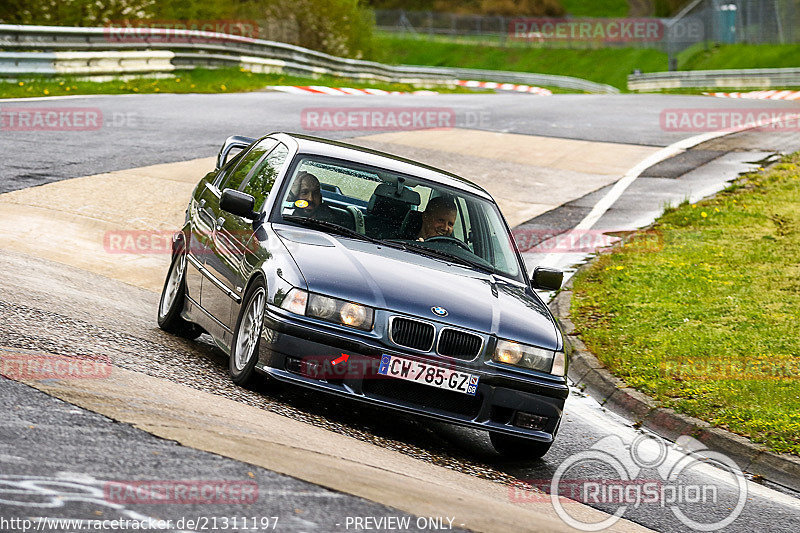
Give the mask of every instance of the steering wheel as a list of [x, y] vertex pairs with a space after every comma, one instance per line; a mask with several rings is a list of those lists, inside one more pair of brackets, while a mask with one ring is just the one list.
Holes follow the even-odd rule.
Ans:
[[472, 252], [468, 245], [462, 241], [456, 238], [451, 236], [440, 235], [431, 237], [425, 240], [425, 242], [445, 242], [455, 244], [460, 247], [469, 252]]

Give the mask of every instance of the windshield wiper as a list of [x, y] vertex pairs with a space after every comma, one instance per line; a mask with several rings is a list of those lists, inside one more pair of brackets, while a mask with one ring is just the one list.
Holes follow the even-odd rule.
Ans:
[[337, 234], [382, 245], [403, 249], [406, 247], [393, 243], [365, 235], [346, 227], [330, 222], [312, 218], [295, 215], [283, 215], [284, 220], [315, 228], [325, 229]]
[[433, 257], [457, 262], [460, 264], [477, 268], [486, 272], [493, 274], [498, 272], [493, 266], [470, 260], [466, 258], [437, 249], [433, 249], [423, 245], [418, 244], [414, 241], [405, 241], [398, 239], [390, 239], [383, 242], [397, 243], [402, 245], [407, 249], [411, 249]]

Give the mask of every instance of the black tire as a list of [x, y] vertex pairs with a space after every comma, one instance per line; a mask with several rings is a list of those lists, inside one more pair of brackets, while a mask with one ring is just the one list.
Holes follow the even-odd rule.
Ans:
[[507, 435], [502, 433], [490, 432], [490, 439], [493, 446], [497, 452], [507, 458], [523, 460], [527, 459], [532, 460], [541, 458], [548, 452], [552, 444], [534, 440]]
[[251, 284], [246, 293], [239, 314], [234, 332], [229, 359], [229, 373], [234, 383], [251, 389], [255, 384], [257, 376], [255, 370], [255, 366], [258, 361], [259, 348], [263, 329], [263, 320], [266, 303], [266, 287], [263, 280], [259, 278]]
[[180, 317], [184, 307], [185, 293], [185, 277], [186, 255], [180, 248], [174, 255], [163, 287], [158, 309], [158, 325], [163, 330], [189, 340], [195, 339], [203, 333], [202, 328]]

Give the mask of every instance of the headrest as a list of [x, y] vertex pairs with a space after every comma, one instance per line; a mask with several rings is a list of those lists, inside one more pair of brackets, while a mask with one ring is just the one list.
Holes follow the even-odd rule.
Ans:
[[400, 232], [401, 238], [406, 239], [413, 240], [417, 239], [422, 227], [422, 213], [418, 211], [409, 211], [406, 215], [402, 223]]

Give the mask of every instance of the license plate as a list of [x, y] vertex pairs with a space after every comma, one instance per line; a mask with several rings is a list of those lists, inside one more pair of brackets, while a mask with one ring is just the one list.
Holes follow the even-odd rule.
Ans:
[[378, 371], [379, 374], [428, 385], [434, 387], [455, 391], [474, 396], [477, 390], [479, 376], [417, 361], [383, 354]]

